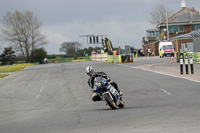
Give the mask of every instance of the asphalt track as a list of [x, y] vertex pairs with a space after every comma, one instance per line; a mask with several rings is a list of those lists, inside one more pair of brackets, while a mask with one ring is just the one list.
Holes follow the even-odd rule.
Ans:
[[[200, 133], [200, 83], [184, 79], [133, 68], [135, 64], [123, 64], [123, 65], [101, 62], [89, 62], [83, 62], [41, 65], [32, 66], [22, 71], [7, 77], [0, 80], [0, 133], [85, 133], [113, 133], [117, 132], [122, 133]], [[101, 70], [109, 74], [112, 80], [117, 82], [124, 94], [123, 98], [125, 102], [125, 107], [122, 109], [112, 110], [102, 102], [93, 102], [91, 99], [92, 94], [87, 84], [87, 76], [85, 73], [85, 68], [89, 65], [93, 66], [97, 71]]]

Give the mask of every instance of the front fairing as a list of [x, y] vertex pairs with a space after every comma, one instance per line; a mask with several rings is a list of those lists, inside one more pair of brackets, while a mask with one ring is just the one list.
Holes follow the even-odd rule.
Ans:
[[119, 105], [120, 101], [120, 97], [119, 93], [112, 85], [108, 85], [108, 87], [107, 88], [112, 95], [116, 104]]
[[107, 88], [109, 84], [104, 78], [100, 77], [96, 77], [94, 81], [94, 89], [93, 87], [94, 92], [101, 94], [106, 91], [107, 91]]

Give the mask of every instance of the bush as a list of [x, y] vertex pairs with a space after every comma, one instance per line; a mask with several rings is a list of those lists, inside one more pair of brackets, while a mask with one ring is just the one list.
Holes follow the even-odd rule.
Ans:
[[40, 49], [34, 49], [31, 53], [31, 63], [38, 62], [41, 64], [45, 63], [44, 62], [44, 58], [48, 57], [47, 56], [47, 52], [42, 48], [38, 48]]
[[3, 54], [0, 55], [0, 59], [1, 65], [11, 65], [15, 63], [15, 61], [16, 55], [14, 55], [15, 51], [12, 50], [12, 47], [6, 47], [8, 48], [4, 48]]

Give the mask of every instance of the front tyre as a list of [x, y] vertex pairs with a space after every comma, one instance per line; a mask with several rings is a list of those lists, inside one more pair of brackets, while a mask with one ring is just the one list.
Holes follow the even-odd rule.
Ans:
[[120, 101], [119, 108], [123, 108], [124, 106], [124, 102], [121, 97]]
[[110, 107], [111, 109], [115, 110], [117, 107], [115, 103], [111, 98], [109, 94], [108, 93], [104, 96], [105, 98], [105, 100]]

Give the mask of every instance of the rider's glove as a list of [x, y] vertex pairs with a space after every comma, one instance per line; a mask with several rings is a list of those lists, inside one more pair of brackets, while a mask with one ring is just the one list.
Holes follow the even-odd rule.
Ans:
[[110, 79], [105, 80], [108, 82], [109, 82], [112, 80]]

